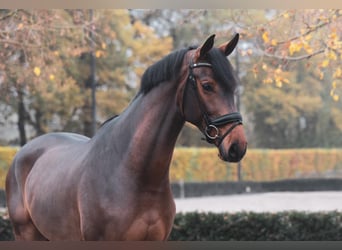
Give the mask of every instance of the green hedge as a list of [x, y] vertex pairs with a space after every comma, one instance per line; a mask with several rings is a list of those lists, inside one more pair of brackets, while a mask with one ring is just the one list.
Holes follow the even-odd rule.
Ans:
[[[294, 212], [264, 213], [242, 212], [233, 214], [227, 213], [216, 214], [214, 213], [178, 213], [175, 219], [173, 229], [169, 238], [170, 241], [244, 241], [338, 241], [342, 240], [342, 213], [338, 212], [317, 213]], [[0, 217], [0, 240], [12, 240], [13, 237], [9, 221]]]
[[0, 218], [0, 241], [7, 241], [14, 240], [14, 236], [12, 230], [11, 224], [9, 220], [8, 219], [4, 219], [1, 215]]
[[232, 214], [224, 213], [220, 214], [210, 213], [193, 213], [177, 214], [174, 222], [174, 226], [169, 239], [170, 240], [194, 241], [195, 240], [218, 241], [285, 241], [289, 240], [294, 241], [331, 241], [342, 240], [342, 213], [337, 212], [321, 213], [290, 212], [272, 213], [261, 213], [243, 212], [241, 213]]

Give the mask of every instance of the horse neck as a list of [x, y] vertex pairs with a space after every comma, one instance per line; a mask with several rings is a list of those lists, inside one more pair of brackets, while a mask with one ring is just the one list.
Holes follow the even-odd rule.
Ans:
[[176, 141], [179, 134], [184, 124], [184, 120], [181, 115], [176, 105], [176, 93], [177, 89], [174, 83], [164, 83], [144, 95], [142, 94], [138, 95], [125, 111], [121, 114], [117, 121], [112, 121], [111, 136], [103, 134], [107, 141], [116, 152], [113, 157], [121, 157], [120, 167], [130, 176], [137, 178], [140, 183], [151, 186], [163, 183], [168, 184], [169, 171], [169, 167]]

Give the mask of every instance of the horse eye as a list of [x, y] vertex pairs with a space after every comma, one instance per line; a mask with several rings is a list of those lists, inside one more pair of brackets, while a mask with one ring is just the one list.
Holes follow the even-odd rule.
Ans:
[[212, 92], [213, 91], [213, 87], [208, 83], [203, 83], [202, 86], [205, 91]]

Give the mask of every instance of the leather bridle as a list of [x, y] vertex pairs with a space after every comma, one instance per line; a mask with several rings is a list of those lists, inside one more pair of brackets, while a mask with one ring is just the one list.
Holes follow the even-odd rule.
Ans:
[[[242, 117], [239, 112], [235, 112], [228, 114], [223, 115], [213, 119], [210, 118], [205, 109], [200, 97], [197, 86], [196, 78], [193, 72], [193, 68], [203, 67], [207, 67], [212, 68], [211, 64], [203, 62], [197, 63], [191, 63], [189, 66], [189, 74], [183, 94], [183, 104], [186, 90], [188, 85], [192, 87], [194, 91], [201, 111], [207, 128], [204, 129], [204, 133], [206, 141], [210, 143], [215, 143], [216, 140], [218, 140], [218, 147], [227, 135], [232, 132], [235, 127], [242, 124]], [[229, 124], [233, 125], [222, 135], [220, 135], [219, 127], [223, 126]], [[184, 104], [182, 110], [184, 115]]]

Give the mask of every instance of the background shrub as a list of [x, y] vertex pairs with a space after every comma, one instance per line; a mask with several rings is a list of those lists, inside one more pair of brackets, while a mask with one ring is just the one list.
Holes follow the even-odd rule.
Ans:
[[290, 240], [293, 241], [333, 241], [342, 240], [342, 214], [337, 212], [322, 213], [289, 212], [273, 213], [266, 213], [243, 212], [234, 214], [224, 213], [219, 214], [213, 213], [177, 213], [173, 228], [169, 240], [184, 240], [191, 241], [195, 240], [218, 241], [284, 241]]
[[0, 215], [0, 241], [5, 241], [14, 240], [14, 237], [10, 221], [9, 220], [4, 218]]
[[[242, 178], [246, 181], [270, 181], [286, 179], [301, 178], [342, 177], [342, 149], [322, 149], [317, 148], [313, 149], [283, 149], [279, 150], [265, 149], [248, 149], [246, 155], [241, 162], [242, 168]], [[237, 181], [237, 164], [223, 162], [217, 157], [218, 151], [216, 148], [176, 148], [173, 159], [171, 163], [170, 174], [171, 181]]]
[[[271, 181], [287, 179], [302, 178], [342, 177], [342, 149], [284, 149], [280, 150], [262, 149], [250, 149], [242, 161], [242, 176], [244, 181]], [[170, 171], [170, 176], [171, 182], [183, 181], [200, 182], [227, 181], [237, 181], [237, 164], [224, 162], [217, 157], [218, 152], [216, 148], [176, 148], [174, 154], [171, 164]], [[4, 187], [4, 183], [7, 172], [13, 158], [18, 149], [7, 147], [0, 147], [0, 189]]]
[[7, 173], [7, 172], [12, 161], [16, 152], [17, 152], [17, 148], [9, 147], [0, 147], [0, 189], [4, 189], [5, 185], [5, 180]]
[[[256, 213], [252, 212], [228, 213], [180, 213], [176, 214], [173, 228], [168, 241], [342, 241], [342, 213], [336, 212], [319, 212], [313, 213], [297, 212], [293, 212], [269, 213]], [[5, 219], [0, 216], [0, 240], [13, 240], [14, 238], [9, 220]]]

